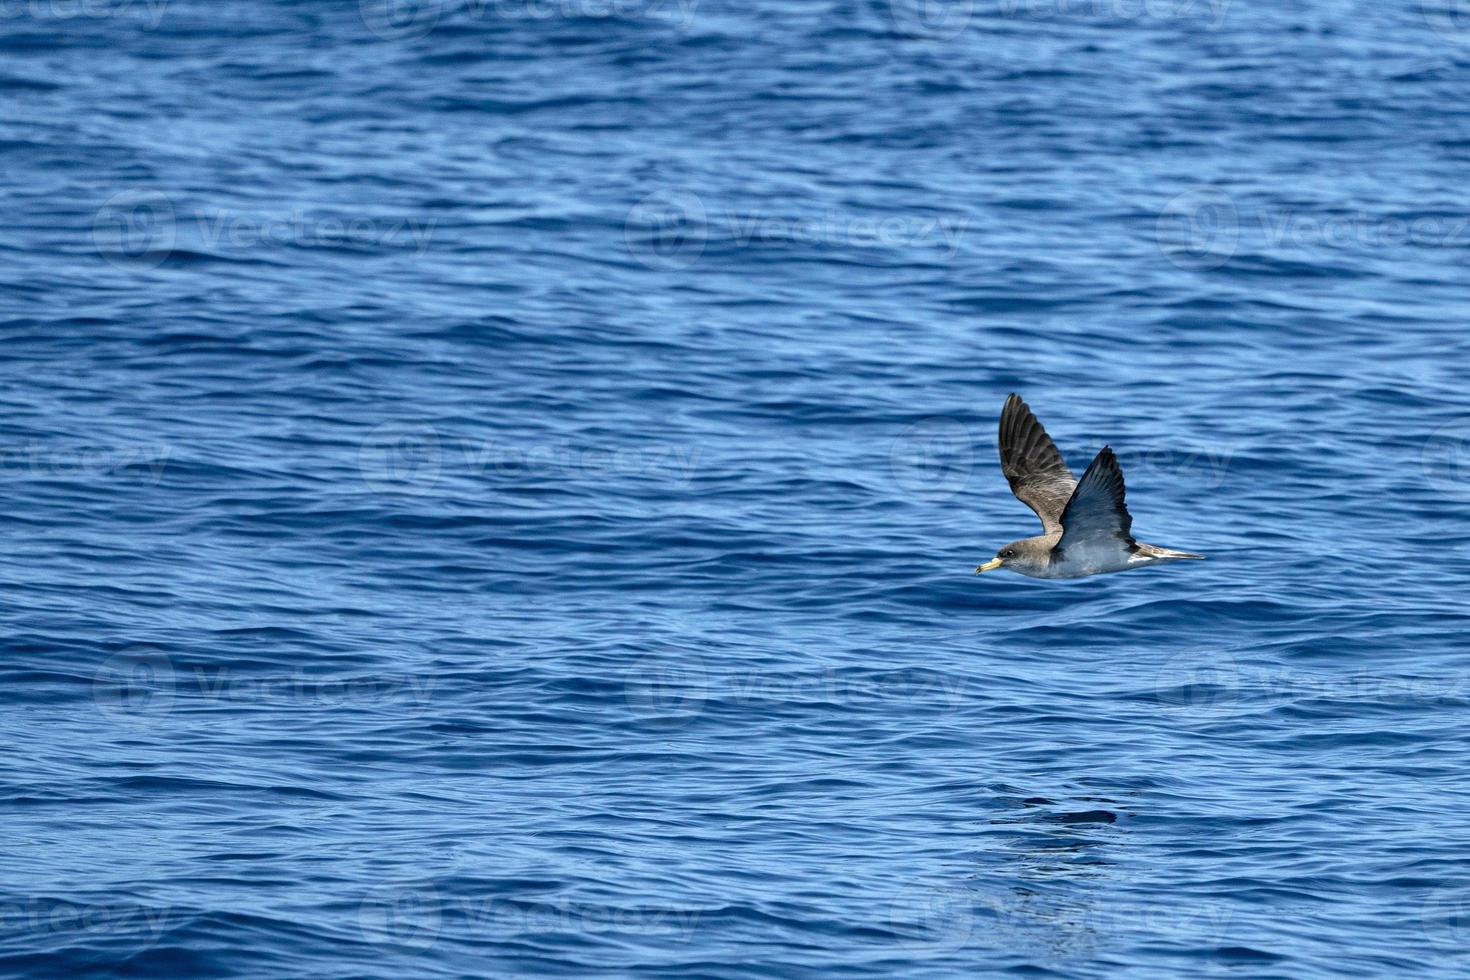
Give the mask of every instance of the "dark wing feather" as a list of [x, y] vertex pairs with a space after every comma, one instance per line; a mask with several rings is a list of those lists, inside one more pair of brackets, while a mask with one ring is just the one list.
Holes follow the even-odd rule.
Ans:
[[1064, 550], [1070, 545], [1117, 539], [1130, 549], [1135, 543], [1131, 535], [1131, 517], [1126, 507], [1124, 479], [1115, 454], [1109, 447], [1104, 447], [1093, 460], [1078, 483], [1060, 518], [1063, 533], [1056, 547]]
[[1041, 520], [1048, 534], [1061, 529], [1060, 518], [1078, 483], [1045, 430], [1022, 399], [1011, 393], [1002, 411], [999, 428], [999, 446], [1001, 466], [1014, 495], [1034, 511]]

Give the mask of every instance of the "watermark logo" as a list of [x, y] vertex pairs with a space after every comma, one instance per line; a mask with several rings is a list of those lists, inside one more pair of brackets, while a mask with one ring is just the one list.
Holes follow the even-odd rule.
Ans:
[[752, 210], [725, 209], [713, 214], [697, 194], [683, 189], [657, 191], [640, 200], [629, 212], [625, 221], [625, 241], [630, 256], [650, 268], [671, 270], [686, 269], [700, 260], [717, 230], [718, 240], [734, 248], [925, 249], [945, 259], [954, 257], [971, 222], [964, 215], [914, 215], [846, 213], [833, 209], [821, 214], [785, 215]]
[[986, 938], [1014, 950], [1025, 950], [1048, 961], [1095, 955], [1100, 950], [1125, 943], [1130, 936], [1189, 934], [1202, 942], [1221, 943], [1227, 938], [1232, 911], [1222, 904], [1189, 902], [1137, 905], [1121, 895], [1107, 893], [1083, 881], [1071, 881], [1062, 889], [1020, 886], [1009, 893], [981, 899]]
[[1430, 486], [1440, 493], [1456, 499], [1470, 499], [1470, 420], [1461, 420], [1438, 428], [1427, 439], [1421, 453], [1421, 466], [1424, 477]]
[[1434, 890], [1427, 895], [1422, 907], [1422, 921], [1424, 934], [1431, 944], [1440, 949], [1461, 952], [1470, 947], [1470, 892], [1461, 887], [1444, 886]]
[[0, 21], [27, 19], [38, 21], [72, 21], [82, 19], [130, 19], [142, 22], [146, 30], [156, 29], [162, 21], [168, 0], [0, 0]]
[[199, 239], [207, 248], [240, 250], [260, 247], [287, 246], [302, 248], [411, 248], [416, 256], [422, 256], [430, 247], [437, 220], [422, 221], [414, 217], [387, 219], [362, 216], [336, 217], [309, 213], [301, 209], [277, 213], [253, 213], [213, 209], [195, 216]]
[[896, 33], [906, 37], [934, 41], [952, 41], [964, 33], [980, 11], [986, 16], [1018, 20], [1049, 21], [1067, 18], [1087, 18], [1117, 21], [1192, 21], [1202, 24], [1207, 31], [1219, 30], [1228, 15], [1230, 0], [999, 0], [978, 11], [976, 0], [889, 0], [889, 8]]
[[[539, 933], [668, 937], [677, 942], [688, 942], [696, 929], [700, 915], [700, 910], [644, 905], [614, 906], [559, 899], [555, 901], [518, 903], [501, 900], [490, 902], [478, 907], [465, 903], [466, 918], [471, 927], [485, 926], [484, 932], [505, 936], [516, 936]], [[483, 930], [472, 928], [477, 933]]]
[[360, 0], [360, 16], [370, 32], [381, 39], [391, 41], [421, 39], [433, 31], [449, 12], [469, 21], [488, 21], [534, 22], [554, 20], [642, 19], [671, 25], [677, 32], [687, 31], [694, 19], [698, 0]]
[[649, 268], [671, 270], [685, 269], [696, 263], [703, 255], [707, 239], [707, 213], [701, 197], [687, 190], [657, 191], [640, 200], [629, 212], [625, 221], [625, 239], [630, 256]]
[[1234, 202], [1229, 195], [1216, 189], [1184, 192], [1171, 199], [1160, 213], [1156, 223], [1156, 243], [1166, 259], [1180, 268], [1201, 271], [1213, 270], [1225, 265], [1234, 257], [1240, 238], [1240, 219]]
[[173, 449], [167, 445], [56, 445], [39, 442], [31, 442], [17, 447], [0, 447], [0, 479], [34, 478], [64, 480], [118, 480], [158, 486]]
[[957, 252], [969, 221], [964, 217], [890, 215], [882, 217], [844, 214], [833, 210], [821, 215], [791, 217], [732, 210], [722, 215], [731, 242], [740, 248], [781, 246], [879, 249], [927, 248], [940, 252], [947, 260]]
[[179, 674], [174, 691], [198, 701], [307, 706], [332, 709], [394, 705], [400, 710], [424, 711], [430, 703], [435, 683], [434, 675], [377, 676], [369, 675], [320, 676], [298, 670], [286, 677], [238, 675], [227, 666], [195, 666], [189, 674]]
[[128, 725], [148, 724], [166, 717], [172, 709], [175, 692], [175, 672], [170, 659], [159, 649], [150, 645], [140, 645], [108, 657], [93, 675], [93, 699], [102, 715], [112, 721]]
[[1325, 215], [1295, 211], [1273, 211], [1258, 216], [1262, 239], [1267, 247], [1274, 249], [1342, 249], [1351, 248], [1374, 249], [1407, 247], [1463, 249], [1470, 246], [1470, 217], [1423, 215], [1410, 218], [1377, 216], [1364, 212]]
[[473, 17], [480, 19], [491, 17], [507, 20], [540, 21], [555, 19], [592, 20], [616, 18], [658, 21], [671, 25], [679, 32], [686, 31], [692, 24], [696, 11], [698, 0], [460, 0], [460, 5]]
[[1247, 213], [1239, 208], [1234, 200], [1222, 190], [1208, 188], [1186, 192], [1171, 199], [1158, 215], [1155, 232], [1156, 242], [1163, 256], [1182, 269], [1212, 270], [1231, 262], [1246, 237], [1259, 249], [1280, 253], [1343, 250], [1379, 250], [1405, 247], [1462, 250], [1470, 247], [1470, 215], [1422, 214], [1405, 216], [1333, 210], [1265, 209]]
[[431, 426], [389, 422], [377, 426], [360, 445], [358, 457], [359, 470], [366, 485], [373, 491], [384, 494], [421, 495], [431, 493], [441, 477], [442, 449], [438, 432]]
[[440, 898], [436, 888], [430, 883], [383, 884], [369, 891], [360, 904], [358, 918], [360, 931], [368, 942], [416, 950], [426, 950], [435, 944], [443, 925], [443, 915]]
[[999, 13], [1006, 17], [1025, 17], [1038, 20], [1071, 17], [1086, 17], [1116, 21], [1195, 21], [1203, 24], [1206, 30], [1219, 30], [1228, 15], [1230, 0], [999, 0]]
[[975, 0], [889, 0], [889, 8], [895, 31], [899, 34], [910, 38], [933, 41], [950, 41], [960, 36], [970, 24], [975, 12]]
[[1224, 484], [1235, 453], [1234, 445], [1215, 445], [1194, 450], [1147, 450], [1137, 453], [1129, 452], [1123, 460], [1130, 477], [1150, 472], [1166, 475], [1169, 479], [1187, 483], [1197, 488], [1217, 489]]
[[[426, 950], [445, 937], [472, 942], [508, 939], [534, 934], [582, 934], [592, 936], [659, 936], [686, 943], [693, 935], [701, 914], [700, 909], [633, 904], [607, 904], [575, 901], [565, 897], [511, 899], [445, 895], [432, 880], [384, 884], [369, 890], [358, 905], [359, 934], [369, 943], [412, 950]], [[560, 857], [562, 863], [570, 862], [585, 876], [614, 881], [619, 869], [611, 863]], [[477, 861], [469, 874], [487, 874], [503, 869], [504, 861]], [[462, 857], [452, 861], [454, 875], [466, 867]]]
[[181, 246], [181, 241], [197, 242], [209, 251], [241, 250], [266, 247], [387, 249], [410, 250], [419, 257], [429, 249], [437, 220], [431, 219], [310, 213], [302, 209], [271, 213], [256, 213], [217, 209], [185, 216], [177, 214], [170, 196], [156, 191], [125, 191], [110, 197], [94, 215], [92, 238], [96, 252], [112, 265], [132, 271], [146, 271], [163, 265]]
[[1421, 13], [1433, 32], [1448, 41], [1458, 44], [1470, 43], [1470, 0], [1421, 0]]
[[566, 439], [558, 443], [525, 446], [503, 443], [490, 439], [478, 443], [462, 439], [459, 445], [466, 469], [470, 474], [508, 478], [546, 479], [551, 478], [604, 480], [617, 477], [660, 480], [676, 488], [686, 488], [692, 481], [698, 465], [699, 448], [656, 444], [620, 446], [616, 448], [578, 448]]
[[443, 12], [443, 0], [360, 0], [359, 7], [362, 20], [369, 31], [382, 40], [413, 40], [425, 37], [436, 27]]
[[973, 465], [973, 438], [968, 428], [957, 419], [945, 417], [930, 417], [907, 427], [894, 441], [890, 450], [890, 471], [896, 484], [904, 493], [927, 500], [944, 500], [960, 492], [968, 485]]
[[161, 192], [149, 191], [124, 191], [109, 198], [94, 217], [92, 235], [95, 248], [105, 260], [116, 267], [132, 271], [154, 270], [166, 261], [175, 247], [177, 234], [175, 210], [169, 197]]
[[1226, 716], [1239, 708], [1242, 680], [1239, 665], [1230, 654], [1215, 650], [1197, 650], [1179, 654], [1167, 661], [1156, 675], [1155, 698], [1160, 708], [1179, 717], [1195, 720], [1203, 720]]
[[396, 713], [421, 713], [430, 706], [436, 679], [433, 675], [315, 675], [299, 669], [286, 676], [262, 676], [238, 673], [227, 665], [194, 665], [187, 670], [175, 667], [168, 657], [154, 647], [142, 645], [111, 656], [93, 674], [93, 698], [104, 717], [135, 726], [158, 721], [169, 713], [176, 702], [185, 701], [195, 705], [224, 704], [283, 707], [303, 707], [310, 710], [369, 709], [392, 706]]
[[893, 902], [890, 910], [889, 923], [901, 946], [910, 953], [940, 954], [958, 951], [970, 942], [975, 932], [975, 899], [965, 888], [947, 884], [919, 884], [899, 895]]
[[653, 722], [665, 727], [678, 727], [691, 721], [701, 713], [708, 695], [709, 677], [702, 658], [694, 654], [677, 658], [666, 655], [649, 655], [640, 659], [628, 670], [625, 681], [625, 699], [631, 711], [642, 720]]
[[931, 714], [951, 713], [960, 709], [966, 701], [967, 678], [920, 667], [878, 671], [795, 670], [785, 671], [753, 670], [710, 673], [699, 657], [647, 656], [635, 664], [627, 676], [626, 690], [629, 707], [642, 719], [683, 724], [699, 713], [707, 702], [717, 696], [722, 705], [743, 709], [792, 703], [839, 705], [851, 710], [885, 710], [884, 705], [896, 703], [920, 707]]
[[81, 943], [83, 936], [107, 938], [125, 936], [135, 945], [141, 940], [143, 948], [150, 947], [177, 923], [174, 909], [167, 906], [149, 906], [134, 904], [94, 904], [80, 901], [74, 902], [50, 898], [32, 898], [22, 900], [0, 901], [0, 932], [12, 935], [23, 932], [58, 937]]
[[518, 445], [491, 439], [444, 438], [432, 425], [401, 422], [386, 422], [373, 429], [358, 447], [358, 468], [368, 489], [390, 495], [423, 495], [432, 493], [448, 470], [468, 478], [497, 480], [593, 480], [628, 479], [654, 481], [679, 489], [690, 486], [699, 466], [700, 448], [661, 444], [621, 445], [614, 447], [577, 447], [568, 440], [548, 444]]

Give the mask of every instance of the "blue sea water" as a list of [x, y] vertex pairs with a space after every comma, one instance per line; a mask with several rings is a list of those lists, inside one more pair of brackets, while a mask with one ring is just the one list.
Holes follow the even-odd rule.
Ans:
[[[973, 0], [363, 0], [14, 0], [0, 4], [0, 541], [0, 972], [7, 976], [372, 977], [1463, 976], [1470, 963], [1470, 613], [1470, 202], [1470, 21], [1452, 0]], [[1104, 443], [1120, 454], [1139, 538], [1208, 554], [1209, 560], [1065, 583], [970, 573], [1002, 543], [1037, 530], [996, 467], [995, 420], [1009, 391], [1026, 397], [1078, 472]]]

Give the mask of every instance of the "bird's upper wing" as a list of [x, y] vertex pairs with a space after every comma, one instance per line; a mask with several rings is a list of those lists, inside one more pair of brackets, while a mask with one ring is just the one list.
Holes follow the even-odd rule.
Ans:
[[1131, 517], [1126, 507], [1124, 479], [1115, 454], [1109, 447], [1104, 447], [1093, 460], [1078, 483], [1060, 518], [1063, 533], [1056, 547], [1063, 550], [1074, 546], [1116, 542], [1123, 547], [1130, 547], [1135, 543], [1131, 535]]
[[1061, 530], [1061, 516], [1078, 483], [1045, 430], [1022, 399], [1011, 393], [1002, 410], [999, 427], [999, 447], [1001, 467], [1015, 496], [1033, 510], [1041, 520], [1047, 534]]

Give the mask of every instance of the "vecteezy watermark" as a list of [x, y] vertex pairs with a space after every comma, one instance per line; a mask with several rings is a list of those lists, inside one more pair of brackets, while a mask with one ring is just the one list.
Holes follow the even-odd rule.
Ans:
[[423, 38], [449, 17], [472, 21], [543, 21], [555, 19], [595, 20], [606, 19], [643, 20], [666, 23], [679, 32], [687, 31], [692, 24], [698, 0], [360, 0], [359, 7], [363, 22], [370, 32], [384, 40], [411, 40]]
[[285, 676], [243, 675], [226, 666], [200, 665], [180, 668], [156, 646], [137, 645], [110, 656], [100, 665], [93, 677], [93, 697], [100, 712], [111, 721], [129, 725], [153, 724], [165, 718], [181, 700], [194, 705], [212, 703], [277, 707], [291, 705], [320, 708], [392, 706], [418, 713], [429, 705], [435, 684], [434, 676], [316, 675], [299, 669]]
[[359, 10], [363, 23], [371, 33], [384, 40], [411, 40], [427, 36], [437, 25], [444, 12], [445, 0], [359, 0]]
[[292, 246], [301, 248], [376, 247], [411, 248], [415, 255], [422, 256], [429, 248], [437, 220], [422, 221], [412, 216], [387, 218], [345, 217], [311, 214], [301, 209], [278, 213], [253, 213], [214, 209], [194, 216], [201, 242], [208, 248], [244, 249], [266, 246]]
[[697, 909], [647, 904], [602, 904], [565, 899], [521, 900], [448, 897], [431, 881], [381, 885], [370, 890], [359, 904], [358, 922], [361, 933], [368, 942], [417, 950], [429, 949], [444, 935], [466, 940], [514, 937], [539, 933], [670, 937], [684, 943], [692, 936], [701, 912]]
[[784, 247], [897, 249], [922, 248], [938, 252], [944, 259], [954, 256], [970, 221], [964, 216], [860, 215], [831, 211], [820, 215], [802, 216], [782, 215], [750, 210], [722, 209], [711, 211], [699, 195], [685, 188], [657, 191], [638, 201], [627, 214], [624, 225], [626, 247], [631, 257], [652, 269], [678, 270], [690, 267], [704, 255], [712, 236], [739, 249]]
[[924, 419], [905, 428], [893, 441], [890, 448], [890, 472], [897, 486], [903, 493], [927, 500], [944, 500], [960, 492], [967, 486], [972, 472], [974, 438], [968, 427], [956, 419], [936, 416]]
[[1170, 200], [1158, 214], [1155, 236], [1159, 249], [1170, 262], [1184, 269], [1211, 270], [1228, 264], [1247, 240], [1259, 249], [1279, 252], [1346, 249], [1373, 250], [1405, 247], [1463, 249], [1470, 247], [1470, 215], [1423, 215], [1403, 218], [1359, 212], [1325, 214], [1296, 209], [1264, 209], [1247, 213], [1230, 195], [1219, 189], [1206, 188], [1183, 193]]
[[0, 480], [34, 478], [60, 480], [117, 480], [134, 481], [144, 485], [155, 486], [160, 482], [172, 450], [168, 445], [94, 445], [82, 444], [60, 445], [34, 441], [18, 446], [0, 445]]
[[1228, 715], [1238, 708], [1242, 682], [1239, 665], [1228, 652], [1204, 649], [1184, 652], [1169, 659], [1158, 672], [1156, 683], [1156, 700], [1160, 708], [1168, 713], [1192, 720], [1208, 720]]
[[169, 0], [0, 0], [0, 22], [24, 19], [39, 21], [73, 21], [83, 19], [130, 19], [141, 23], [148, 29], [157, 29], [162, 19]]
[[435, 943], [443, 925], [442, 901], [433, 883], [384, 884], [371, 889], [359, 903], [358, 920], [361, 933], [368, 942], [417, 950], [427, 949]]
[[1235, 452], [1235, 446], [1216, 445], [1190, 450], [1147, 450], [1127, 453], [1122, 463], [1129, 477], [1150, 472], [1166, 474], [1172, 479], [1188, 482], [1191, 486], [1201, 489], [1218, 489], [1224, 483]]
[[172, 662], [158, 647], [140, 643], [110, 656], [98, 668], [93, 677], [93, 699], [100, 713], [111, 721], [128, 725], [150, 724], [168, 715], [173, 706], [175, 679]]
[[1025, 950], [1049, 960], [1091, 955], [1100, 949], [1125, 944], [1132, 935], [1187, 935], [1203, 947], [1224, 943], [1232, 915], [1230, 907], [1217, 903], [1180, 902], [1139, 905], [1125, 896], [1110, 893], [1084, 879], [1057, 879], [1034, 885], [1019, 883], [1009, 891], [978, 897], [976, 905], [987, 940], [1011, 950]]
[[572, 901], [568, 899], [516, 902], [499, 899], [476, 903], [464, 902], [465, 919], [474, 933], [488, 933], [499, 937], [540, 933], [669, 937], [678, 942], [686, 942], [691, 938], [701, 914], [701, 910], [648, 904], [615, 905]]
[[92, 236], [95, 248], [102, 257], [117, 267], [133, 270], [145, 270], [159, 267], [174, 250], [177, 233], [175, 212], [171, 200], [163, 193], [152, 191], [126, 191], [114, 195], [105, 202], [94, 217]]
[[247, 212], [216, 209], [180, 217], [170, 196], [158, 191], [125, 191], [110, 197], [96, 213], [93, 223], [93, 244], [99, 254], [112, 265], [134, 271], [154, 269], [165, 263], [182, 245], [181, 238], [212, 252], [272, 247], [386, 249], [409, 250], [421, 257], [430, 247], [437, 219], [421, 220], [412, 216], [379, 216], [316, 214], [300, 209], [282, 212]]
[[1421, 12], [1426, 22], [1435, 33], [1444, 39], [1457, 44], [1470, 43], [1470, 0], [1421, 0], [1420, 6]]
[[957, 37], [965, 31], [975, 14], [976, 0], [889, 0], [889, 9], [896, 33], [909, 38], [934, 41], [949, 41]]
[[438, 483], [443, 463], [443, 451], [437, 430], [428, 425], [389, 422], [376, 426], [360, 445], [358, 453], [359, 471], [366, 485], [375, 492], [388, 494], [419, 495], [431, 492]]
[[645, 197], [631, 208], [625, 220], [624, 229], [626, 246], [631, 256], [648, 267], [675, 270], [687, 268], [697, 262], [703, 254], [708, 236], [708, 216], [702, 199], [692, 192], [684, 190], [657, 191]]
[[1219, 30], [1227, 17], [1231, 0], [998, 0], [999, 13], [1006, 18], [1057, 19], [1071, 17], [1083, 17], [1116, 21], [1197, 22], [1209, 30]]
[[643, 720], [655, 722], [666, 727], [683, 725], [701, 713], [709, 690], [709, 676], [702, 659], [696, 655], [683, 654], [678, 656], [650, 655], [640, 658], [626, 672], [624, 687], [626, 703], [633, 714]]
[[1232, 198], [1222, 191], [1210, 189], [1182, 193], [1172, 198], [1160, 212], [1155, 225], [1155, 240], [1162, 254], [1172, 263], [1181, 268], [1203, 270], [1215, 269], [1227, 264], [1234, 255], [1239, 243], [1239, 216]]
[[907, 952], [934, 955], [957, 952], [970, 943], [976, 931], [975, 897], [967, 888], [943, 882], [915, 883], [896, 896], [890, 906], [888, 925], [901, 947]]
[[315, 675], [299, 669], [285, 676], [245, 676], [225, 666], [195, 666], [186, 671], [175, 671], [175, 694], [195, 702], [225, 702], [278, 706], [295, 704], [310, 707], [337, 707], [394, 705], [418, 713], [428, 708], [436, 682], [433, 675]]
[[568, 441], [528, 446], [494, 438], [479, 440], [444, 438], [433, 425], [405, 422], [388, 422], [375, 427], [359, 446], [358, 466], [366, 486], [377, 493], [402, 495], [424, 495], [434, 491], [446, 471], [474, 478], [488, 478], [500, 480], [595, 479], [617, 476], [661, 480], [679, 488], [689, 485], [697, 468], [699, 453], [698, 448], [661, 445], [622, 446], [615, 448], [579, 447]]
[[1438, 492], [1455, 499], [1470, 499], [1470, 419], [1464, 419], [1439, 427], [1426, 439], [1421, 455], [1422, 472], [1428, 484]]
[[1470, 945], [1470, 889], [1463, 886], [1442, 886], [1430, 892], [1423, 901], [1421, 917], [1424, 934], [1431, 944], [1439, 949], [1463, 953]]
[[631, 711], [641, 719], [665, 726], [685, 725], [700, 714], [710, 701], [743, 709], [764, 705], [811, 703], [840, 706], [852, 710], [895, 704], [921, 706], [934, 715], [956, 712], [966, 701], [967, 679], [926, 668], [906, 668], [877, 671], [806, 670], [709, 672], [701, 658], [691, 655], [648, 655], [631, 666], [625, 676], [626, 700]]
[[954, 256], [969, 222], [965, 217], [892, 215], [881, 217], [849, 215], [833, 212], [811, 217], [790, 217], [750, 211], [724, 211], [723, 219], [730, 240], [738, 247], [792, 245], [819, 247], [897, 248], [926, 247], [938, 251], [946, 258]]
[[133, 903], [97, 903], [81, 900], [71, 901], [53, 898], [30, 898], [19, 900], [0, 900], [0, 933], [12, 936], [22, 932], [45, 935], [127, 937], [132, 941], [130, 948], [136, 948], [136, 940], [140, 938], [150, 944], [157, 941], [167, 929], [177, 922], [174, 908]]
[[1376, 675], [1362, 669], [1353, 673], [1305, 671], [1275, 667], [1243, 667], [1230, 652], [1203, 649], [1181, 653], [1169, 659], [1156, 675], [1155, 702], [1162, 710], [1182, 720], [1201, 721], [1220, 720], [1248, 710], [1260, 712], [1287, 705], [1313, 701], [1415, 704], [1458, 704], [1470, 696], [1470, 676], [1461, 674], [1410, 678]]
[[[891, 442], [889, 463], [892, 479], [902, 493], [921, 499], [944, 500], [964, 491], [969, 485], [974, 466], [975, 434], [966, 424], [952, 417], [936, 416], [921, 420], [904, 428]], [[1163, 474], [1201, 489], [1216, 489], [1224, 484], [1235, 453], [1233, 445], [1212, 445], [1189, 450], [1151, 450], [1124, 453], [1122, 463], [1126, 473], [1137, 475], [1154, 472]]]
[[1339, 215], [1324, 215], [1278, 210], [1265, 212], [1258, 216], [1265, 244], [1272, 248], [1392, 248], [1406, 246], [1461, 249], [1470, 246], [1470, 216], [1422, 216], [1411, 218], [1387, 218], [1362, 212]]
[[933, 41], [951, 41], [963, 34], [977, 17], [1037, 20], [1058, 20], [1068, 18], [1086, 18], [1119, 21], [1192, 21], [1201, 24], [1208, 30], [1216, 30], [1223, 26], [1231, 0], [988, 0], [983, 5], [974, 0], [887, 0], [895, 32], [909, 38]]

